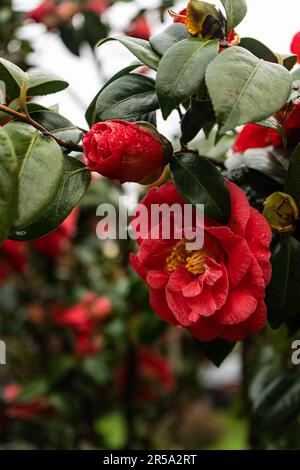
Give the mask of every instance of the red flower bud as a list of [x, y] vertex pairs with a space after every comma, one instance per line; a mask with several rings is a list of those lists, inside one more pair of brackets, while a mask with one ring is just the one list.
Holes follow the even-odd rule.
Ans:
[[106, 11], [110, 6], [108, 0], [89, 0], [83, 5], [83, 9], [87, 11], [90, 11], [96, 14], [100, 14], [99, 15]]
[[147, 123], [140, 122], [135, 124], [119, 120], [109, 120], [111, 121], [102, 122], [95, 124], [89, 132], [83, 137], [83, 146], [88, 166], [91, 171], [95, 171], [111, 179], [118, 179], [121, 183], [130, 182], [136, 182], [142, 184], [150, 184], [160, 177], [164, 167], [172, 155], [172, 146], [166, 139], [157, 132], [156, 128]]

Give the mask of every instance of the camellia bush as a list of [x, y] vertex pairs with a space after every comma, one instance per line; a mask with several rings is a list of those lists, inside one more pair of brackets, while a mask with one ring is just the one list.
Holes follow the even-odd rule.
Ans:
[[[118, 358], [114, 380], [117, 395], [101, 397], [108, 408], [120, 393], [125, 397], [122, 405], [127, 421], [127, 436], [119, 445], [134, 445], [133, 406], [174, 390], [177, 381], [168, 363], [150, 345], [167, 330], [171, 335], [185, 330], [194, 340], [197, 353], [219, 366], [239, 341], [243, 353], [244, 405], [250, 424], [249, 446], [253, 448], [297, 448], [297, 433], [300, 408], [300, 377], [296, 362], [292, 360], [292, 347], [300, 329], [300, 74], [296, 64], [300, 56], [299, 35], [293, 41], [291, 54], [279, 55], [254, 38], [239, 36], [238, 27], [247, 14], [246, 0], [222, 0], [223, 11], [204, 1], [190, 0], [183, 11], [168, 10], [174, 23], [146, 40], [144, 12], [135, 19], [136, 35], [133, 26], [126, 36], [105, 36], [107, 31], [99, 16], [112, 3], [107, 1], [67, 2], [47, 2], [26, 18], [46, 24], [48, 29], [57, 28], [63, 40], [74, 53], [79, 53], [79, 45], [74, 38], [78, 31], [65, 20], [81, 11], [85, 17], [84, 33], [91, 31], [88, 21], [99, 21], [98, 47], [110, 48], [110, 41], [116, 41], [133, 54], [132, 62], [109, 79], [98, 92], [86, 111], [87, 130], [81, 129], [54, 110], [38, 104], [34, 98], [63, 91], [69, 85], [58, 76], [24, 70], [5, 58], [0, 58], [1, 101], [0, 108], [0, 231], [3, 283], [9, 269], [19, 273], [18, 291], [30, 314], [31, 333], [43, 354], [40, 369], [54, 371], [47, 360], [46, 338], [55, 357], [66, 343], [69, 352], [46, 384], [40, 382], [26, 395], [16, 383], [5, 389], [3, 400], [3, 428], [10, 418], [37, 415], [51, 416], [63, 408], [62, 418], [70, 413], [67, 403], [78, 391], [77, 374], [100, 386], [109, 384], [108, 371], [114, 361], [108, 351], [116, 350]], [[149, 227], [140, 227], [138, 214], [129, 221], [138, 241], [117, 240], [118, 262], [107, 265], [101, 293], [93, 283], [93, 274], [102, 260], [85, 228], [96, 226], [95, 206], [108, 201], [116, 206], [125, 182], [144, 184], [141, 204], [149, 210], [155, 205], [204, 204], [204, 246], [200, 249], [187, 249], [185, 227], [177, 225], [174, 215], [169, 239], [162, 237], [164, 219], [159, 220], [155, 237]], [[177, 119], [177, 136], [171, 143], [157, 127], [157, 111], [166, 119]], [[86, 414], [94, 424], [97, 398], [88, 384], [85, 390]], [[77, 436], [56, 436], [50, 445], [72, 447]], [[63, 386], [66, 375], [71, 376], [64, 398], [53, 392], [50, 401], [45, 398], [49, 391]], [[86, 286], [73, 292], [70, 304], [66, 305], [63, 293], [77, 284], [80, 276]], [[23, 286], [22, 280], [31, 256], [36, 266]], [[76, 275], [69, 263], [73, 245], [78, 270]], [[195, 231], [199, 222], [195, 208], [189, 227]], [[103, 341], [108, 347], [101, 352], [101, 362], [95, 362], [93, 355], [102, 349]], [[119, 316], [118, 322], [106, 322], [115, 308]], [[96, 430], [103, 436], [105, 421], [97, 420]], [[47, 289], [38, 290], [41, 276], [47, 277]], [[81, 439], [91, 439], [92, 431], [82, 430]], [[105, 277], [112, 279], [115, 286], [105, 289]], [[287, 422], [291, 430], [282, 435], [282, 425]], [[156, 386], [144, 387], [150, 375]], [[85, 39], [93, 47], [97, 40], [86, 35]], [[84, 248], [80, 241], [88, 239], [89, 248]], [[124, 347], [119, 344], [125, 334], [127, 339]], [[58, 332], [67, 327], [63, 340]], [[172, 5], [163, 3], [161, 11]], [[80, 360], [80, 370], [73, 367]]]

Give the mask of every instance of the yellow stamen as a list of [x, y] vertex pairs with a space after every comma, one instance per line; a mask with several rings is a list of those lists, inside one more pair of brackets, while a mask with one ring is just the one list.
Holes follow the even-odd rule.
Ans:
[[183, 240], [174, 246], [170, 255], [166, 260], [166, 264], [168, 272], [174, 272], [178, 267], [182, 266], [191, 273], [195, 275], [202, 274], [206, 271], [206, 257], [205, 253], [201, 250], [194, 251], [185, 249], [185, 245], [186, 241]]

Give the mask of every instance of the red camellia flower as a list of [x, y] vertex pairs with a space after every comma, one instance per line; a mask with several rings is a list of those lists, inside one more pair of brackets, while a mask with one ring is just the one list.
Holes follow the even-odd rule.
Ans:
[[102, 122], [95, 124], [89, 132], [83, 137], [83, 146], [88, 166], [91, 171], [95, 171], [111, 179], [118, 179], [121, 183], [130, 182], [136, 182], [142, 184], [150, 184], [159, 178], [167, 161], [172, 153], [170, 144], [156, 131], [154, 127], [145, 123], [135, 124], [119, 120], [109, 120], [111, 121]]
[[291, 52], [296, 55], [298, 56], [298, 62], [300, 62], [300, 32], [298, 32], [294, 37], [291, 44]]
[[282, 137], [278, 131], [254, 124], [247, 124], [238, 135], [232, 150], [236, 153], [242, 153], [249, 149], [254, 148], [263, 148], [271, 145], [276, 146], [282, 145]]
[[[278, 131], [265, 127], [254, 124], [246, 124], [238, 135], [233, 148], [233, 153], [242, 153], [249, 149], [256, 148], [262, 148], [270, 146], [279, 146], [283, 145], [283, 140], [282, 136]], [[300, 140], [300, 104], [289, 106], [289, 110], [285, 105], [275, 116], [278, 121], [282, 126], [285, 131], [288, 145], [292, 146], [296, 145]]]
[[43, 22], [43, 21], [45, 17], [54, 13], [56, 6], [54, 0], [44, 0], [39, 6], [30, 12], [26, 15], [28, 19], [31, 19], [36, 22], [39, 23]]
[[[136, 399], [141, 403], [148, 403], [157, 399], [159, 395], [158, 390], [159, 392], [158, 386], [160, 386], [162, 392], [167, 393], [174, 391], [176, 384], [176, 379], [167, 360], [151, 348], [141, 347], [136, 351], [134, 361], [136, 361], [136, 377], [138, 377], [138, 386]], [[116, 374], [116, 384], [118, 389], [123, 393], [127, 389], [130, 365], [127, 363], [123, 363], [119, 365]]]
[[[231, 197], [231, 215], [229, 223], [225, 227], [205, 217], [204, 236], [204, 245], [202, 249], [193, 251], [186, 251], [183, 227], [181, 228], [182, 240], [174, 239], [151, 239], [151, 232], [138, 240], [139, 250], [137, 256], [131, 255], [132, 266], [148, 285], [150, 293], [150, 302], [153, 309], [163, 320], [178, 327], [186, 327], [199, 341], [210, 341], [218, 337], [230, 341], [243, 340], [248, 334], [260, 331], [266, 322], [265, 289], [271, 278], [270, 251], [271, 233], [270, 226], [262, 215], [250, 206], [245, 194], [234, 184], [227, 182]], [[149, 209], [154, 204], [184, 204], [173, 183], [169, 182], [161, 187], [151, 189], [142, 202]]]
[[151, 36], [151, 32], [146, 16], [142, 13], [133, 19], [129, 27], [125, 32], [126, 35], [132, 37], [138, 38], [140, 39], [149, 40], [150, 36]]

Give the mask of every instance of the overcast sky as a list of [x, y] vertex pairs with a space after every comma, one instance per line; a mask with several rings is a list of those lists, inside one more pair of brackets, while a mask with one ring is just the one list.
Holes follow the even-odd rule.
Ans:
[[[86, 125], [83, 115], [83, 108], [82, 104], [87, 105], [100, 87], [100, 82], [89, 48], [83, 49], [83, 56], [79, 59], [70, 54], [55, 35], [50, 33], [45, 33], [43, 28], [39, 25], [29, 25], [23, 34], [30, 36], [33, 40], [36, 51], [31, 58], [31, 62], [41, 69], [55, 72], [67, 80], [70, 84], [70, 91], [61, 93], [55, 97], [48, 97], [45, 103], [50, 104], [59, 102], [61, 113], [67, 116], [75, 123], [82, 126]], [[282, 2], [271, 0], [248, 0], [248, 15], [241, 25], [237, 29], [241, 36], [250, 36], [259, 39], [276, 52], [288, 53], [292, 36], [300, 29], [300, 0], [286, 0]], [[108, 11], [109, 20], [117, 33], [128, 25], [130, 18], [142, 7], [155, 7], [161, 0], [136, 0], [131, 3], [118, 3]], [[99, 56], [104, 65], [104, 72], [107, 77], [129, 63], [134, 58], [120, 45], [112, 42], [103, 46], [99, 51]], [[15, 3], [20, 9], [29, 10], [41, 2], [37, 0], [16, 0]], [[178, 10], [187, 3], [178, 1]], [[150, 20], [157, 25], [157, 18], [153, 15]]]

